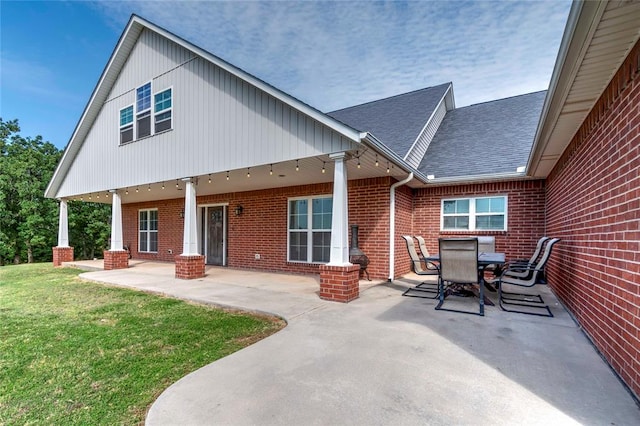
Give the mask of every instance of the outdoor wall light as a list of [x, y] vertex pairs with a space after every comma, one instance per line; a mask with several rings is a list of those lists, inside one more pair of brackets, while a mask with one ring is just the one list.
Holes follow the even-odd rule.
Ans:
[[184, 209], [180, 211], [179, 216], [180, 218], [184, 219], [185, 213]]
[[238, 205], [235, 209], [235, 215], [237, 216], [241, 216], [243, 213], [244, 209], [242, 205]]

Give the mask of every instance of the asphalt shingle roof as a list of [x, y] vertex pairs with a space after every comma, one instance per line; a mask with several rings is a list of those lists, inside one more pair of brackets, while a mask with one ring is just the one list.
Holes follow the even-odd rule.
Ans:
[[444, 95], [451, 82], [419, 90], [351, 107], [327, 113], [330, 116], [359, 131], [371, 133], [388, 147], [401, 157], [405, 156], [419, 135], [427, 121]]
[[459, 108], [448, 112], [435, 135], [418, 169], [426, 175], [433, 175], [437, 178], [450, 177], [459, 177], [507, 172], [515, 172], [518, 167], [525, 166], [531, 149], [544, 100], [546, 91], [532, 93]]

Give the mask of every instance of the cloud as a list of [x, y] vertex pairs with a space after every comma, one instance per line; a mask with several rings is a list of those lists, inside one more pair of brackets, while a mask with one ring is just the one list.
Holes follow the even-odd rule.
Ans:
[[446, 82], [453, 81], [458, 106], [545, 89], [548, 84], [570, 5], [570, 1], [508, 2], [305, 2], [101, 2], [96, 5], [112, 23], [122, 29], [132, 11], [321, 110], [328, 111]]

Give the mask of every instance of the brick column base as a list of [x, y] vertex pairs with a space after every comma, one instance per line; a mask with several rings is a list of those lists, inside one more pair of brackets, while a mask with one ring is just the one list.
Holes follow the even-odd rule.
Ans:
[[125, 269], [129, 267], [128, 260], [128, 252], [124, 250], [114, 251], [104, 250], [104, 270]]
[[347, 303], [359, 297], [359, 281], [360, 265], [344, 266], [336, 266], [320, 265], [320, 298], [327, 300]]
[[62, 262], [72, 262], [74, 259], [74, 247], [59, 247], [57, 246], [52, 248], [53, 254], [53, 263], [54, 267], [62, 266]]
[[187, 256], [179, 255], [175, 257], [175, 277], [179, 279], [191, 279], [200, 278], [205, 276], [205, 256], [201, 255], [197, 255]]

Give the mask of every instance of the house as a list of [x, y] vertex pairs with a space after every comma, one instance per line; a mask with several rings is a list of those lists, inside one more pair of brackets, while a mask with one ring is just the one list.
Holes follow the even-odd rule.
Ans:
[[345, 303], [357, 297], [360, 266], [349, 262], [349, 225], [358, 224], [360, 247], [371, 260], [367, 270], [373, 278], [390, 280], [409, 271], [410, 264], [401, 235], [422, 234], [435, 252], [439, 236], [472, 234], [495, 236], [497, 250], [509, 257], [528, 257], [541, 234], [563, 238], [548, 266], [548, 282], [601, 352], [637, 396], [640, 392], [640, 12], [639, 2], [575, 2], [572, 7], [548, 92], [537, 92], [456, 109], [451, 82], [325, 114], [146, 20], [133, 16], [125, 29], [83, 113], [45, 194], [60, 201], [59, 245], [54, 250], [54, 265], [74, 258], [67, 231], [67, 202], [97, 201], [112, 203], [111, 249], [105, 252], [105, 269], [128, 267], [126, 244], [135, 258], [176, 262], [176, 277], [187, 279], [203, 276], [205, 264], [274, 271], [320, 274], [320, 297]]

